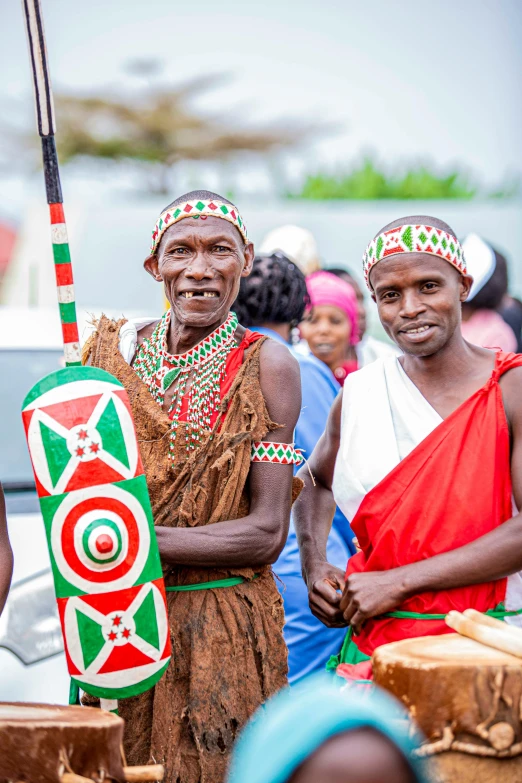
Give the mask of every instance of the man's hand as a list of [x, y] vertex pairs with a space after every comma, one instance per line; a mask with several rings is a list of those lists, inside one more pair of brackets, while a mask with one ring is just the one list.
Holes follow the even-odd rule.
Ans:
[[344, 627], [346, 623], [343, 618], [340, 607], [341, 595], [345, 582], [343, 571], [325, 561], [320, 561], [307, 569], [306, 579], [310, 608], [313, 614], [327, 627]]
[[389, 571], [380, 571], [351, 574], [346, 581], [339, 608], [346, 624], [351, 625], [355, 634], [359, 633], [365, 620], [385, 613], [392, 610], [401, 604], [406, 598], [403, 569], [397, 568]]

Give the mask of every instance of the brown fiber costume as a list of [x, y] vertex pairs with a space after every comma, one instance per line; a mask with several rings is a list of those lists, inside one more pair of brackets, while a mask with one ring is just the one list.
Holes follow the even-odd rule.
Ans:
[[[284, 617], [282, 603], [269, 567], [219, 569], [176, 566], [165, 567], [166, 586], [198, 583], [233, 576], [245, 577], [245, 583], [229, 587], [167, 594], [173, 658], [165, 676], [151, 691], [119, 702], [119, 712], [126, 722], [124, 747], [128, 764], [165, 763], [167, 783], [220, 783], [224, 779], [228, 757], [236, 735], [258, 705], [286, 684], [287, 653], [282, 634]], [[170, 420], [151, 396], [147, 388], [118, 352], [118, 334], [123, 321], [116, 323], [103, 317], [87, 348], [91, 364], [111, 372], [123, 383], [129, 395], [148, 484], [156, 526], [193, 527], [246, 516], [249, 509], [247, 479], [251, 462], [251, 443], [277, 427], [269, 418], [259, 382], [259, 354], [263, 339], [258, 340], [248, 351], [222, 406], [222, 425], [211, 441], [207, 437], [197, 451], [186, 454], [184, 432], [179, 427], [177, 442], [181, 444], [175, 456], [175, 469], [171, 467], [168, 453]]]

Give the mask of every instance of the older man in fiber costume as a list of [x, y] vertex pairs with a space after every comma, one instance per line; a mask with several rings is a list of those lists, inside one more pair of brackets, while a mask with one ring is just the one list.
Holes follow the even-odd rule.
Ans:
[[126, 720], [125, 749], [128, 763], [160, 762], [166, 765], [166, 780], [173, 783], [220, 783], [224, 778], [228, 755], [239, 730], [259, 704], [286, 684], [287, 654], [282, 634], [283, 609], [270, 566], [276, 560], [286, 541], [292, 496], [302, 483], [293, 477], [293, 464], [299, 459], [293, 447], [293, 435], [301, 404], [299, 366], [285, 346], [242, 327], [230, 308], [238, 293], [240, 279], [250, 273], [254, 252], [238, 209], [223, 197], [203, 190], [184, 194], [165, 209], [156, 223], [151, 251], [143, 265], [163, 287], [171, 308], [158, 321], [116, 322], [102, 318], [87, 349], [91, 364], [112, 372], [128, 390], [148, 481], [167, 590], [173, 660], [163, 679], [149, 692], [120, 702], [120, 713]]
[[[305, 487], [293, 513], [313, 613], [327, 625], [350, 625], [340, 656], [341, 670], [349, 676], [353, 664], [367, 678], [369, 657], [377, 646], [404, 638], [449, 632], [443, 618], [448, 611], [472, 608], [512, 619], [521, 612], [522, 515], [512, 511], [512, 495], [518, 508], [522, 508], [522, 356], [483, 349], [465, 342], [460, 331], [461, 309], [472, 284], [458, 239], [448, 225], [432, 217], [412, 216], [388, 224], [370, 243], [363, 259], [366, 279], [385, 330], [405, 355], [377, 361], [350, 376], [330, 415], [328, 425], [310, 460], [315, 486], [301, 469]], [[325, 544], [335, 500], [350, 521], [362, 551], [350, 559], [346, 575], [326, 562]]]

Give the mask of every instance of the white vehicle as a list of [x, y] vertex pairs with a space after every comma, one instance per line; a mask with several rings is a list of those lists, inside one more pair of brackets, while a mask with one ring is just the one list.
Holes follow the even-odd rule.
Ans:
[[[14, 556], [14, 570], [12, 584], [6, 606], [0, 618], [0, 701], [32, 701], [62, 704], [68, 703], [70, 681], [67, 670], [52, 578], [47, 542], [21, 417], [22, 402], [32, 386], [44, 376], [65, 366], [58, 309], [24, 309], [0, 307], [0, 478], [5, 494], [9, 535]], [[91, 316], [80, 318], [80, 334], [86, 330], [82, 326]]]
[[6, 606], [0, 620], [0, 701], [35, 701], [64, 703], [68, 701], [69, 681], [55, 599], [47, 543], [21, 418], [21, 405], [26, 394], [40, 378], [64, 366], [58, 311], [0, 308], [0, 479], [4, 488], [9, 534], [14, 556], [14, 568], [12, 585]]

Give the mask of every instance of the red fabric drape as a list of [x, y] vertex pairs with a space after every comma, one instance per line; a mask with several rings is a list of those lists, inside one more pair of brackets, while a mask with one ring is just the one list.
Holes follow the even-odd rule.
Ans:
[[[512, 499], [509, 432], [498, 379], [511, 368], [522, 365], [522, 355], [498, 353], [492, 375], [486, 384], [466, 401], [427, 437], [375, 487], [367, 494], [351, 525], [363, 551], [349, 559], [347, 573], [386, 570], [422, 560], [467, 544], [494, 529], [512, 516]], [[462, 611], [470, 606], [482, 612], [493, 608], [505, 598], [506, 580], [502, 580], [439, 592], [426, 592], [412, 597], [397, 609], [419, 613], [444, 614], [453, 609]], [[360, 651], [368, 655], [379, 645], [405, 638], [450, 632], [444, 621], [380, 618], [367, 621], [355, 641]]]

